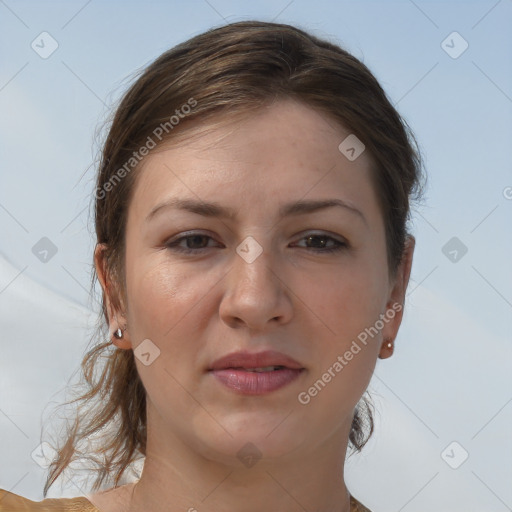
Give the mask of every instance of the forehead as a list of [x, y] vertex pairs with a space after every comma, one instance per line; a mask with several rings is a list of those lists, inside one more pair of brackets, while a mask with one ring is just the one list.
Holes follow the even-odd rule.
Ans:
[[349, 131], [324, 114], [301, 103], [285, 100], [266, 107], [255, 113], [249, 113], [235, 118], [223, 117], [206, 125], [198, 124], [176, 143], [170, 141], [147, 156], [138, 170], [137, 185], [130, 208], [135, 218], [145, 218], [154, 205], [170, 196], [189, 197], [205, 201], [214, 199], [232, 204], [236, 208], [249, 207], [248, 201], [257, 200], [262, 207], [272, 208], [272, 203], [295, 199], [340, 195], [349, 200], [370, 204], [375, 201], [371, 179], [371, 156], [365, 151], [352, 162], [340, 151], [339, 145], [350, 135]]

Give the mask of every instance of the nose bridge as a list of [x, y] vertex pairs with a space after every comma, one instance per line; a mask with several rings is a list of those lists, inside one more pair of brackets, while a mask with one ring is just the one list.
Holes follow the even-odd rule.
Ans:
[[261, 328], [270, 320], [275, 318], [284, 319], [291, 315], [291, 306], [285, 295], [281, 282], [276, 276], [277, 272], [275, 268], [276, 260], [270, 253], [269, 249], [258, 248], [250, 239], [245, 246], [243, 241], [236, 251], [232, 267], [227, 277], [225, 293], [222, 300], [220, 313], [226, 323], [230, 324], [234, 321], [244, 323], [253, 328]]
[[272, 270], [273, 258], [268, 249], [265, 249], [252, 239], [246, 240], [237, 247], [232, 273], [233, 273], [232, 285], [235, 285], [237, 293], [245, 294], [254, 292], [260, 294], [268, 293], [275, 285], [275, 276]]

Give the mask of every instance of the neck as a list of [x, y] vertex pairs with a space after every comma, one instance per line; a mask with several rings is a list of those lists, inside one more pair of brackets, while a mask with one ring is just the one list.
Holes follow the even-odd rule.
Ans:
[[140, 480], [134, 487], [128, 512], [141, 512], [148, 510], [155, 512], [232, 512], [257, 512], [270, 508], [284, 512], [301, 512], [305, 510], [314, 510], [318, 512], [350, 512], [350, 497], [344, 482], [344, 462], [350, 425], [342, 428], [321, 445], [297, 448], [292, 454], [272, 459], [262, 458], [248, 468], [236, 461], [231, 464], [207, 458], [197, 449], [192, 449], [167, 431], [165, 436], [157, 436], [156, 432], [166, 432], [162, 425], [157, 425], [161, 420], [155, 412], [148, 410], [148, 433], [145, 462]]

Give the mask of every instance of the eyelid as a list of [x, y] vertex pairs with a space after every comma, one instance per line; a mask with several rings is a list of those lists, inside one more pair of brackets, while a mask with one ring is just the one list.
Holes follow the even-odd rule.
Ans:
[[[181, 232], [171, 237], [163, 243], [167, 246], [179, 243], [189, 238], [196, 236], [203, 236], [212, 240], [216, 241], [216, 240], [211, 233], [201, 231], [194, 230], [188, 231]], [[196, 249], [193, 251], [197, 251], [201, 249]]]
[[320, 236], [329, 237], [334, 239], [340, 242], [348, 243], [345, 237], [337, 233], [332, 232], [328, 230], [322, 230], [311, 228], [313, 229], [307, 229], [300, 232], [298, 236], [302, 237], [311, 236]]
[[310, 251], [319, 253], [339, 250], [348, 248], [349, 244], [347, 240], [339, 235], [335, 235], [328, 232], [312, 230], [313, 231], [307, 231], [301, 235], [298, 241], [303, 241], [309, 237], [313, 237], [324, 238], [335, 243], [334, 247], [328, 247], [323, 249], [315, 248], [310, 248], [304, 247], [305, 249], [309, 249]]

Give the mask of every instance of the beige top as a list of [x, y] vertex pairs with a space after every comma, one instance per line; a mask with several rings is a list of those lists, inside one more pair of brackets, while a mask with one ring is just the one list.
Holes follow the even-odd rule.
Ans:
[[[35, 502], [0, 488], [0, 512], [104, 512], [97, 508], [85, 497], [69, 498], [48, 498], [39, 502]], [[372, 512], [351, 496], [350, 501], [351, 507], [350, 512]]]
[[48, 498], [39, 502], [35, 502], [0, 488], [0, 512], [103, 512], [98, 509], [85, 497], [73, 498]]

